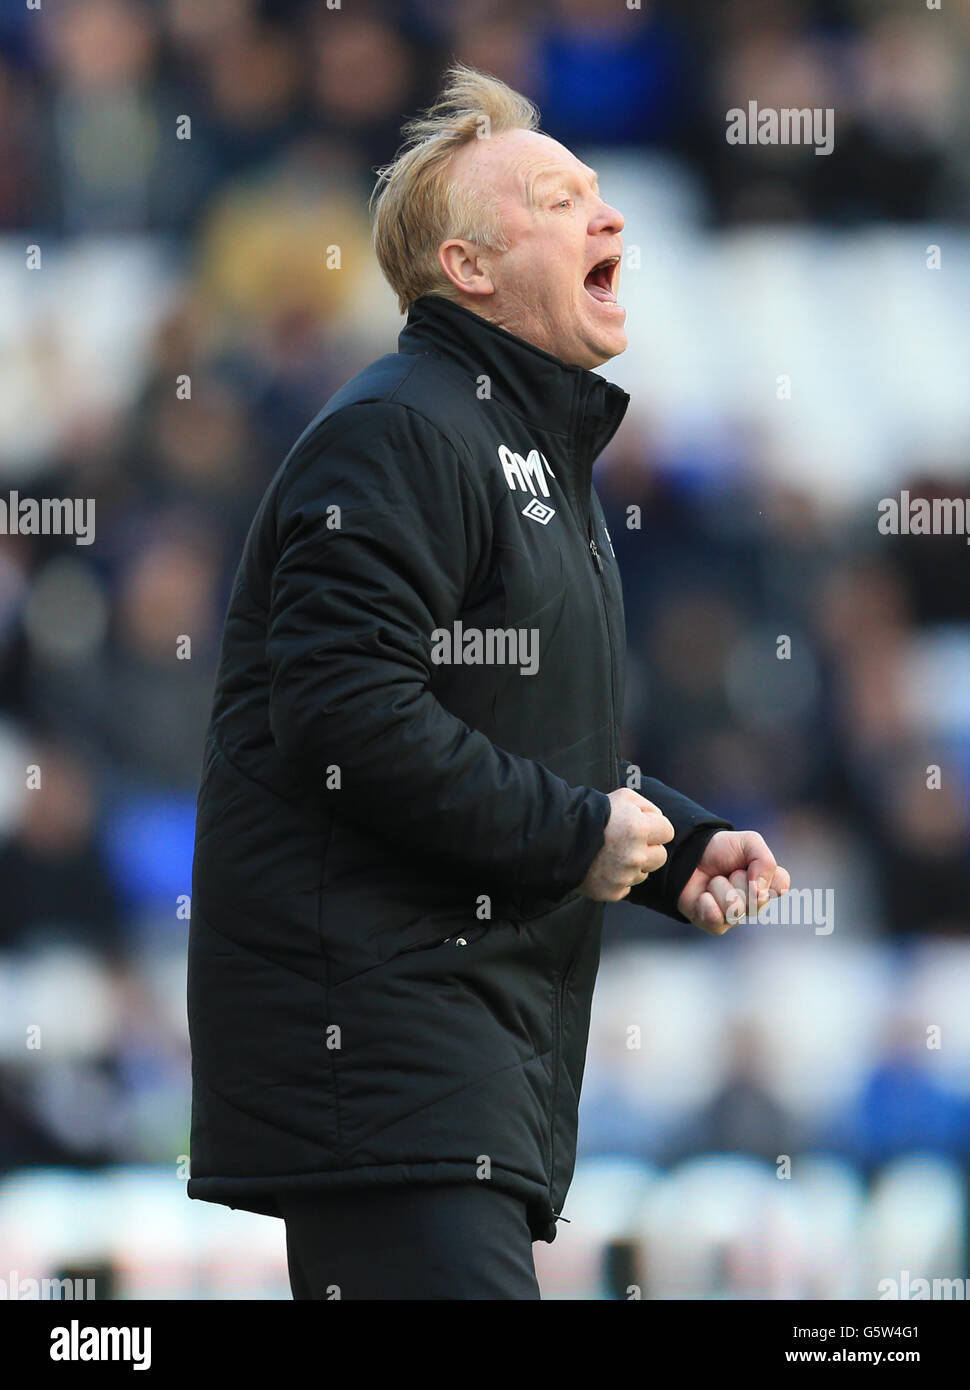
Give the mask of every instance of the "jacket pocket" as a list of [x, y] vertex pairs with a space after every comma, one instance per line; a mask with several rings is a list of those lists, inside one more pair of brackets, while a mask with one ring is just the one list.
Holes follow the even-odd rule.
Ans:
[[488, 929], [488, 924], [476, 924], [476, 926], [464, 929], [449, 936], [442, 937], [440, 934], [428, 940], [407, 946], [394, 954], [398, 956], [438, 950], [451, 946], [458, 949], [475, 944], [485, 933]]

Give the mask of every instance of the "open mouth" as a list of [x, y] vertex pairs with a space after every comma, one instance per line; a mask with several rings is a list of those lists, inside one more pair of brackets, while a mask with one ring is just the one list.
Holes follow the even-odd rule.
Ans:
[[611, 304], [617, 304], [615, 289], [620, 257], [616, 255], [606, 258], [592, 267], [584, 279], [584, 287], [587, 293], [599, 302]]

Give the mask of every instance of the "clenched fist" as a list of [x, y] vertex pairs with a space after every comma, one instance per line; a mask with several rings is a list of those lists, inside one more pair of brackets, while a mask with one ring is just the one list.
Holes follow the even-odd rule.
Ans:
[[711, 837], [703, 854], [681, 893], [677, 905], [681, 913], [698, 927], [712, 935], [721, 935], [746, 916], [753, 919], [769, 901], [790, 890], [791, 880], [788, 871], [777, 864], [773, 854], [760, 834], [753, 831], [734, 831], [720, 830]]
[[622, 788], [609, 793], [611, 813], [605, 829], [604, 843], [592, 864], [579, 890], [581, 895], [595, 901], [614, 902], [625, 898], [632, 887], [644, 881], [650, 873], [665, 865], [667, 853], [663, 846], [674, 838], [674, 828], [657, 806], [630, 789]]

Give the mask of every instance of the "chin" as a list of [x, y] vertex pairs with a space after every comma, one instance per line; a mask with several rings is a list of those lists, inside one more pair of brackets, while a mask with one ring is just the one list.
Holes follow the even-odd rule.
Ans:
[[628, 345], [628, 339], [625, 327], [625, 314], [619, 314], [617, 323], [604, 322], [598, 312], [594, 320], [590, 314], [585, 314], [579, 325], [572, 346], [573, 352], [569, 360], [575, 365], [590, 369], [600, 366], [625, 351]]
[[603, 362], [607, 361], [625, 351], [628, 345], [628, 338], [624, 329], [621, 327], [610, 336], [608, 343], [603, 345]]
[[610, 333], [602, 335], [595, 340], [583, 344], [574, 358], [574, 364], [590, 369], [600, 366], [625, 351], [628, 345], [628, 338], [622, 326]]

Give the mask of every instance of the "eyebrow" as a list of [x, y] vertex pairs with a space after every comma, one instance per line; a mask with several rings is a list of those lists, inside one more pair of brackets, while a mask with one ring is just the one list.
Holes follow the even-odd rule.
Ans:
[[[577, 171], [563, 167], [552, 169], [547, 169], [539, 172], [533, 179], [528, 189], [531, 201], [535, 201], [535, 196], [540, 184], [550, 180], [564, 181], [577, 178]], [[595, 189], [598, 193], [598, 174], [594, 170], [585, 171], [592, 175], [591, 181]]]

